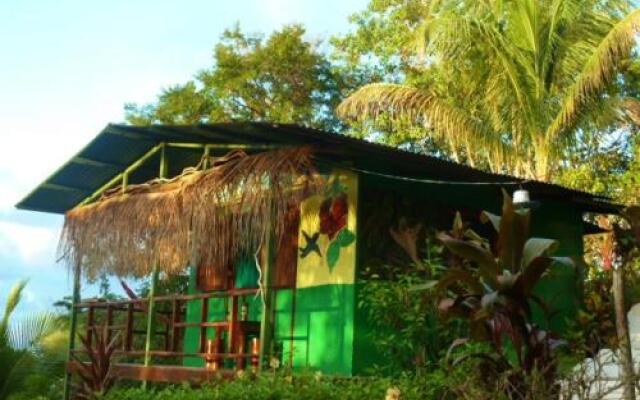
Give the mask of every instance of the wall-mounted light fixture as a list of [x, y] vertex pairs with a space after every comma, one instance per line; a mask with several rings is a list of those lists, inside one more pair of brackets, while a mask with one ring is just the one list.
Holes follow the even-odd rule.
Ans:
[[533, 209], [539, 207], [539, 201], [531, 201], [529, 191], [525, 189], [521, 188], [514, 191], [513, 196], [513, 203], [515, 208], [519, 210], [526, 210]]

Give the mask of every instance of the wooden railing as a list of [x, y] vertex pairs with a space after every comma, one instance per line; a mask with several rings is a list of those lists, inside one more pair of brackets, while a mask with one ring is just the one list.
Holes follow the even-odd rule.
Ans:
[[[184, 295], [154, 296], [154, 317], [156, 329], [152, 333], [152, 341], [157, 343], [160, 336], [163, 345], [161, 349], [155, 348], [147, 352], [134, 346], [136, 336], [146, 337], [146, 329], [136, 329], [136, 321], [146, 321], [148, 317], [149, 298], [110, 301], [98, 300], [84, 300], [76, 304], [76, 309], [86, 316], [85, 336], [91, 345], [93, 341], [94, 329], [106, 329], [107, 341], [111, 340], [115, 334], [121, 334], [119, 349], [114, 354], [121, 359], [126, 358], [130, 362], [147, 355], [158, 358], [175, 358], [180, 365], [186, 357], [204, 358], [208, 369], [220, 369], [226, 360], [232, 360], [235, 369], [244, 369], [248, 360], [255, 368], [258, 362], [260, 322], [243, 320], [241, 314], [239, 299], [244, 296], [255, 295], [259, 290], [253, 288]], [[217, 298], [226, 299], [230, 302], [226, 317], [222, 320], [209, 320], [209, 301]], [[185, 331], [189, 328], [198, 328], [197, 352], [184, 352], [184, 341]], [[186, 321], [187, 303], [200, 302], [200, 317], [198, 321]], [[214, 339], [208, 339], [208, 330], [215, 331]], [[249, 336], [253, 336], [250, 346], [247, 346]], [[76, 349], [75, 352], [82, 353], [84, 349]], [[224, 335], [227, 339], [226, 343], [222, 340]]]

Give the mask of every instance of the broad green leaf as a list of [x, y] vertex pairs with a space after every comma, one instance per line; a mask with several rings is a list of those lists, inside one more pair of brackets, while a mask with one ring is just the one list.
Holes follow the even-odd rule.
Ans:
[[340, 251], [341, 245], [335, 240], [329, 244], [326, 255], [327, 259], [327, 264], [329, 268], [330, 272], [332, 272], [338, 261], [340, 256]]
[[526, 269], [533, 260], [538, 257], [544, 256], [548, 256], [557, 250], [558, 244], [556, 240], [541, 238], [531, 238], [527, 240], [524, 246], [522, 265], [522, 269]]
[[349, 228], [343, 228], [338, 234], [335, 240], [342, 247], [346, 247], [353, 243], [354, 242], [356, 238], [355, 234], [348, 229]]

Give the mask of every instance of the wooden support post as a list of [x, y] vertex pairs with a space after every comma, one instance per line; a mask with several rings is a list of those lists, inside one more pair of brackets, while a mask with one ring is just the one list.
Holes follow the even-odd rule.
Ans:
[[[238, 341], [239, 339], [239, 334], [238, 313], [239, 311], [238, 298], [235, 294], [231, 294], [231, 306], [229, 324], [229, 335], [228, 352], [232, 354], [238, 353], [239, 345]], [[236, 366], [239, 370], [241, 366], [240, 359], [236, 359]]]
[[[81, 263], [78, 261], [74, 268], [73, 290], [71, 310], [71, 317], [67, 361], [71, 361], [73, 352], [75, 349], [75, 339], [77, 327], [77, 312], [78, 314], [77, 304], [80, 303], [81, 279]], [[71, 396], [71, 373], [67, 372], [65, 376], [64, 387], [64, 391], [63, 395], [65, 400], [69, 400]]]
[[207, 339], [206, 335], [207, 331], [207, 327], [204, 325], [208, 320], [208, 314], [209, 298], [202, 298], [201, 303], [201, 323], [203, 324], [200, 328], [200, 353], [206, 353], [206, 345]]
[[204, 156], [203, 167], [202, 165], [203, 170], [205, 170], [209, 168], [209, 160], [210, 152], [211, 148], [209, 146], [205, 146], [204, 151], [203, 158]]
[[[155, 334], [154, 319], [154, 313], [155, 303], [154, 299], [159, 273], [159, 263], [157, 260], [153, 267], [149, 296], [147, 325], [146, 334], [145, 349], [144, 366], [149, 367], [151, 360], [151, 343]], [[166, 155], [166, 146], [163, 142], [160, 146], [160, 152], [159, 175], [160, 178], [166, 178], [168, 173], [168, 161]], [[144, 387], [146, 390], [147, 382], [146, 379], [143, 383], [143, 389]]]
[[[151, 361], [151, 343], [153, 339], [155, 331], [154, 326], [154, 305], [155, 289], [157, 284], [158, 276], [158, 264], [156, 263], [153, 270], [151, 279], [151, 283], [148, 302], [147, 317], [146, 337], [145, 344], [145, 348], [144, 367], [149, 366]], [[146, 381], [143, 381], [143, 388], [146, 388]]]
[[125, 332], [124, 350], [128, 352], [128, 351], [132, 351], [133, 343], [133, 331], [134, 309], [134, 303], [128, 303], [127, 308], [127, 316]]
[[271, 355], [271, 347], [273, 328], [272, 315], [273, 311], [272, 296], [272, 288], [271, 279], [273, 263], [271, 232], [269, 231], [267, 235], [267, 239], [262, 250], [262, 267], [263, 279], [262, 286], [264, 302], [263, 306], [260, 330], [260, 337], [259, 360], [258, 370], [262, 369], [264, 365], [268, 364], [268, 359]]
[[613, 268], [613, 276], [612, 289], [614, 298], [614, 302], [616, 321], [616, 327], [619, 353], [621, 376], [623, 391], [623, 400], [635, 400], [635, 383], [636, 385], [634, 366], [632, 355], [624, 297], [624, 268], [628, 264], [624, 262]]

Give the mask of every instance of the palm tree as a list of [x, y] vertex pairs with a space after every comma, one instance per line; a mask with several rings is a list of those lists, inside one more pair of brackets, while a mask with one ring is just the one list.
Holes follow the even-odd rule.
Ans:
[[422, 79], [416, 84], [373, 83], [360, 88], [341, 103], [337, 110], [339, 116], [353, 120], [381, 119], [416, 124], [426, 127], [425, 134], [444, 145], [454, 159], [497, 172], [505, 172], [546, 181], [551, 179], [569, 145], [577, 140], [583, 129], [608, 127], [637, 120], [638, 101], [625, 97], [619, 90], [618, 79], [632, 52], [640, 17], [640, 9], [629, 12], [626, 0], [486, 0], [469, 2], [456, 0], [426, 0], [423, 28], [417, 31], [424, 50], [419, 52], [423, 76], [438, 78]]
[[[0, 399], [8, 398], [10, 394], [21, 390], [25, 379], [31, 373], [41, 373], [51, 377], [55, 376], [56, 369], [60, 369], [58, 351], [49, 351], [47, 344], [51, 341], [60, 329], [59, 319], [51, 313], [36, 314], [24, 318], [16, 323], [10, 321], [11, 317], [22, 298], [22, 293], [28, 281], [22, 280], [12, 287], [6, 302], [5, 309], [0, 320], [0, 381]], [[54, 361], [57, 368], [51, 368]]]

